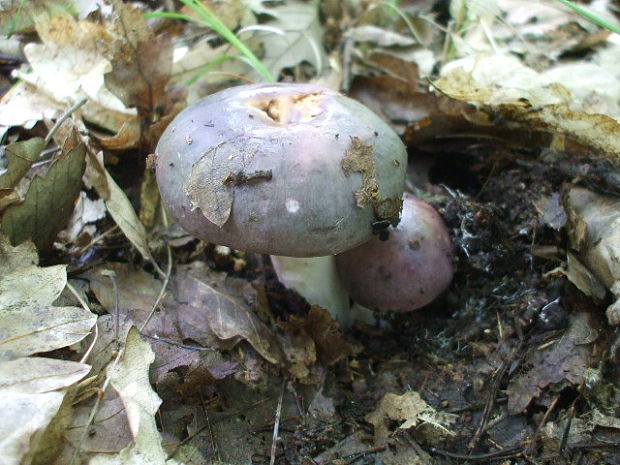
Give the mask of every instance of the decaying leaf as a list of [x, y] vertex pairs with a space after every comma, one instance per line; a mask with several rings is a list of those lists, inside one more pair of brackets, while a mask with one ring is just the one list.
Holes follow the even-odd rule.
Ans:
[[12, 248], [7, 239], [0, 235], [0, 353], [0, 455], [4, 463], [16, 464], [30, 463], [36, 456], [40, 463], [48, 463], [58, 451], [69, 404], [62, 404], [69, 392], [68, 388], [76, 383], [90, 371], [90, 367], [82, 363], [38, 357], [25, 358], [29, 355], [46, 352], [68, 346], [81, 340], [88, 335], [97, 317], [86, 310], [76, 307], [58, 307], [51, 305], [59, 296], [66, 284], [65, 266], [61, 265], [43, 268], [37, 266], [38, 258], [33, 244], [28, 242]]
[[[112, 455], [117, 454], [131, 443], [132, 434], [128, 424], [126, 412], [120, 397], [114, 395], [114, 393], [108, 392], [104, 399], [100, 402], [98, 411], [89, 429], [90, 434], [85, 436], [81, 445], [81, 452], [87, 454], [89, 450]], [[68, 443], [53, 465], [65, 465], [69, 463], [75, 450], [73, 445], [80, 443], [95, 401], [93, 398], [91, 401], [74, 407], [71, 424], [65, 431]], [[87, 463], [85, 456], [82, 461], [77, 463]]]
[[71, 216], [75, 202], [81, 189], [81, 179], [85, 169], [85, 155], [86, 147], [82, 144], [57, 157], [43, 177], [37, 176], [31, 182], [23, 203], [9, 206], [4, 213], [0, 229], [8, 236], [13, 244], [19, 244], [27, 240], [32, 240], [40, 251], [50, 247], [59, 231], [64, 227]]
[[45, 146], [45, 142], [43, 138], [36, 137], [31, 139], [10, 144], [6, 148], [7, 171], [0, 176], [0, 189], [5, 189], [14, 188], [18, 183], [29, 171], [33, 163], [37, 160]]
[[[575, 187], [570, 190], [566, 200], [570, 221], [569, 235], [572, 247], [579, 252], [579, 258], [602, 284], [613, 294], [616, 299], [620, 299], [620, 202], [617, 198], [600, 195], [586, 189]], [[620, 324], [620, 301], [617, 300], [607, 308], [607, 315], [609, 323], [615, 325]], [[569, 277], [575, 275], [569, 264]], [[580, 288], [587, 293], [590, 286], [584, 288], [583, 284]]]
[[148, 28], [147, 23], [140, 9], [129, 4], [118, 1], [115, 4], [115, 14], [111, 29], [115, 36], [115, 43], [111, 48], [108, 56], [113, 68], [105, 74], [105, 85], [128, 107], [136, 107], [140, 116], [152, 117], [153, 113], [167, 96], [165, 88], [169, 79], [172, 66], [172, 46], [168, 37], [162, 35], [156, 36]]
[[[252, 311], [251, 304], [257, 293], [247, 281], [228, 277], [223, 273], [214, 272], [201, 262], [195, 262], [190, 265], [177, 267], [175, 276], [171, 285], [172, 293], [162, 304], [162, 309], [154, 314], [144, 333], [174, 342], [192, 341], [206, 347], [217, 347], [223, 350], [230, 349], [242, 339], [248, 341], [261, 356], [272, 363], [280, 363], [281, 357], [278, 344], [272, 332]], [[110, 263], [87, 274], [91, 287], [102, 304], [112, 313], [115, 307], [115, 296], [110, 284], [110, 279], [101, 273], [106, 269], [115, 270], [118, 289], [121, 319], [129, 318], [139, 326], [145, 321], [151, 310], [161, 286], [160, 282], [144, 271], [133, 268], [129, 265]]]
[[451, 62], [442, 69], [442, 77], [432, 84], [448, 97], [474, 104], [491, 118], [495, 114], [500, 114], [506, 123], [510, 122], [513, 129], [517, 128], [530, 131], [534, 128], [555, 134], [554, 142], [561, 150], [569, 143], [558, 137], [558, 134], [590, 148], [594, 154], [603, 156], [615, 161], [620, 160], [620, 124], [610, 115], [597, 113], [589, 108], [589, 99], [579, 100], [564, 86], [552, 80], [553, 75], [547, 79], [512, 56], [492, 55], [494, 56], [477, 56]]
[[567, 215], [561, 203], [559, 193], [555, 192], [548, 196], [545, 196], [539, 199], [533, 204], [539, 213], [541, 222], [556, 230], [558, 230], [566, 224], [567, 219]]
[[239, 144], [237, 140], [232, 142], [223, 142], [211, 148], [205, 153], [200, 158], [193, 166], [190, 175], [185, 184], [184, 191], [189, 198], [193, 209], [199, 208], [204, 216], [210, 221], [220, 227], [225, 224], [231, 213], [234, 195], [234, 186], [224, 181], [231, 175], [241, 171], [251, 160], [254, 154], [254, 150], [242, 151], [238, 148], [248, 144]]
[[262, 60], [273, 76], [278, 76], [283, 69], [295, 66], [305, 61], [313, 65], [319, 75], [327, 60], [321, 44], [323, 30], [319, 17], [319, 2], [314, 1], [306, 2], [295, 0], [272, 5], [264, 2], [254, 0], [248, 4], [255, 13], [264, 15], [271, 18], [261, 25], [272, 29], [261, 36], [264, 49]]
[[[226, 341], [237, 341], [244, 338], [263, 357], [272, 363], [279, 364], [281, 360], [279, 348], [272, 331], [253, 312], [250, 305], [251, 300], [255, 299], [255, 291], [248, 282], [244, 280], [227, 277], [225, 273], [218, 273], [209, 270], [204, 263], [197, 262], [177, 270], [176, 284], [178, 288], [178, 301], [185, 303], [176, 308], [201, 313], [203, 317], [197, 317], [220, 339]], [[174, 311], [174, 308], [167, 308], [167, 311]], [[197, 330], [192, 329], [192, 334]], [[186, 324], [182, 324], [188, 329]]]
[[73, 344], [87, 336], [96, 319], [94, 315], [80, 307], [56, 307], [52, 305], [66, 285], [66, 271], [64, 265], [41, 268], [37, 266], [38, 258], [31, 243], [25, 243], [15, 248], [11, 247], [4, 238], [0, 235], [0, 267], [3, 271], [0, 277], [0, 359], [8, 360], [37, 353], [46, 352]]
[[581, 384], [588, 366], [591, 348], [590, 344], [597, 338], [598, 332], [591, 326], [589, 313], [575, 313], [570, 316], [569, 329], [553, 344], [543, 348], [532, 347], [526, 358], [527, 369], [522, 373], [512, 378], [508, 386], [508, 411], [513, 414], [519, 413], [525, 409], [533, 398], [538, 397], [544, 389], [551, 385], [565, 381], [577, 385]]
[[347, 357], [354, 355], [359, 352], [361, 348], [346, 341], [343, 335], [338, 329], [338, 324], [330, 315], [328, 311], [318, 306], [312, 306], [306, 318], [291, 315], [289, 320], [280, 324], [283, 332], [280, 342], [284, 355], [289, 365], [288, 368], [293, 377], [301, 382], [310, 384], [320, 382], [321, 378], [318, 374], [327, 366], [331, 365]]
[[401, 395], [390, 393], [386, 394], [381, 400], [377, 408], [372, 412], [365, 416], [365, 420], [374, 426], [374, 436], [375, 444], [382, 444], [386, 442], [392, 431], [390, 425], [394, 422], [399, 422], [397, 429], [407, 429], [415, 426], [421, 423], [428, 423], [436, 429], [438, 433], [451, 434], [447, 428], [454, 420], [453, 416], [438, 413], [422, 399], [419, 393], [412, 391], [408, 391]]
[[155, 358], [149, 344], [141, 336], [138, 330], [134, 327], [128, 332], [124, 347], [124, 353], [119, 363], [111, 365], [108, 372], [112, 385], [119, 395], [123, 403], [134, 441], [119, 453], [119, 457], [111, 461], [109, 456], [94, 456], [90, 463], [98, 464], [113, 463], [147, 463], [155, 465], [166, 463], [166, 454], [163, 449], [161, 437], [156, 424], [155, 415], [162, 401], [152, 388], [149, 381], [149, 367]]

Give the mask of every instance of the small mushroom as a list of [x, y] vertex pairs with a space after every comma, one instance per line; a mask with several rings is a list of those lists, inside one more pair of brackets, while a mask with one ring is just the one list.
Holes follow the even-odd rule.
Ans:
[[403, 209], [400, 223], [391, 231], [387, 240], [373, 239], [367, 243], [336, 256], [337, 269], [343, 284], [353, 300], [360, 305], [376, 311], [387, 311], [406, 312], [425, 306], [441, 294], [449, 285], [453, 277], [452, 250], [451, 241], [446, 227], [441, 217], [432, 206], [410, 194], [405, 193], [403, 200]]
[[[373, 224], [384, 222], [394, 225], [398, 223], [402, 202], [407, 154], [400, 139], [385, 122], [363, 105], [334, 91], [311, 84], [259, 84], [234, 87], [212, 95], [188, 107], [177, 116], [163, 134], [156, 148], [156, 176], [164, 203], [186, 231], [203, 240], [246, 251], [286, 257], [330, 257], [366, 242], [373, 236]], [[323, 259], [333, 271], [333, 258]], [[289, 270], [289, 264], [275, 267]], [[279, 275], [286, 286], [286, 276]], [[305, 285], [313, 288], [312, 280]], [[340, 295], [334, 301], [343, 302]]]

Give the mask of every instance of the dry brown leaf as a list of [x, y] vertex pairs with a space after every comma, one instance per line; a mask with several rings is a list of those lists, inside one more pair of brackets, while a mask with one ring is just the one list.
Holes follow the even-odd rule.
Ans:
[[264, 358], [274, 364], [280, 364], [282, 359], [279, 347], [271, 329], [256, 317], [251, 308], [252, 301], [256, 300], [256, 292], [246, 280], [228, 277], [225, 273], [212, 272], [204, 263], [197, 262], [178, 268], [175, 283], [178, 291], [176, 298], [180, 305], [167, 306], [165, 310], [171, 312], [178, 311], [194, 313], [193, 323], [201, 323], [197, 326], [191, 325], [184, 321], [179, 322], [186, 336], [196, 341], [200, 328], [209, 329], [222, 341], [237, 341], [244, 339]]
[[114, 4], [115, 15], [112, 24], [111, 31], [115, 36], [114, 42], [108, 51], [108, 56], [113, 68], [105, 74], [105, 85], [128, 107], [137, 107], [139, 117], [153, 118], [156, 108], [163, 106], [162, 101], [168, 98], [165, 89], [169, 79], [172, 66], [172, 44], [167, 36], [156, 36], [149, 30], [142, 10], [128, 3], [117, 1]]
[[[164, 301], [160, 310], [155, 313], [143, 332], [150, 336], [155, 336], [176, 343], [194, 342], [206, 347], [216, 347], [222, 350], [229, 350], [242, 339], [248, 341], [261, 356], [272, 363], [280, 363], [282, 359], [279, 347], [271, 330], [257, 318], [251, 308], [252, 302], [256, 297], [256, 292], [246, 280], [227, 277], [225, 273], [213, 272], [202, 261], [178, 267], [171, 286], [171, 295]], [[101, 273], [108, 269], [115, 271], [120, 301], [119, 311], [122, 319], [129, 319], [140, 325], [145, 321], [159, 292], [161, 283], [143, 270], [136, 269], [126, 264], [110, 263], [86, 274], [92, 288], [100, 302], [113, 314], [115, 306], [115, 297], [110, 279]]]
[[514, 377], [510, 381], [507, 389], [508, 399], [508, 409], [511, 414], [516, 414], [522, 412], [534, 398], [539, 397], [543, 390], [552, 385], [565, 381], [577, 385], [581, 384], [589, 364], [589, 358], [591, 350], [590, 344], [597, 338], [597, 332], [591, 325], [591, 316], [587, 313], [577, 313], [570, 316], [569, 328], [555, 343], [544, 348], [532, 347], [525, 360], [527, 368], [524, 372]]

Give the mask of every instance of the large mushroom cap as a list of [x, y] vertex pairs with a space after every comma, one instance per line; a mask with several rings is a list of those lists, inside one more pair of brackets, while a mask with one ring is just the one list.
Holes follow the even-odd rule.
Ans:
[[452, 250], [451, 241], [446, 227], [441, 217], [432, 206], [410, 194], [405, 193], [401, 221], [398, 226], [391, 231], [388, 240], [384, 241], [375, 238], [367, 243], [336, 256], [336, 260], [339, 276], [352, 299], [364, 306], [377, 311], [410, 311], [427, 305], [448, 287], [453, 277]]
[[156, 149], [156, 174], [163, 200], [171, 212], [188, 232], [203, 240], [247, 251], [295, 257], [305, 257], [335, 254], [359, 245], [371, 238], [374, 222], [381, 221], [398, 222], [406, 167], [406, 150], [400, 139], [384, 121], [360, 103], [328, 89], [309, 84], [259, 84], [231, 88], [212, 95], [188, 107], [177, 116], [163, 134]]

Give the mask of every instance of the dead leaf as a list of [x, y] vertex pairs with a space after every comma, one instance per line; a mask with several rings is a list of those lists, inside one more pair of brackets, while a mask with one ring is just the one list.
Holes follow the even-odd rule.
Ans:
[[66, 285], [66, 271], [64, 265], [41, 268], [37, 266], [38, 259], [32, 243], [25, 243], [17, 247], [11, 247], [6, 240], [0, 236], [0, 268], [4, 271], [0, 277], [0, 359], [8, 360], [37, 353], [47, 352], [76, 343], [88, 335], [96, 319], [94, 315], [80, 307], [56, 307], [52, 305]]
[[[617, 198], [600, 195], [579, 187], [574, 187], [569, 191], [566, 204], [570, 220], [569, 236], [572, 248], [579, 252], [579, 258], [602, 284], [613, 294], [616, 299], [620, 299], [620, 202]], [[608, 308], [608, 319], [611, 324], [620, 324], [620, 314], [617, 310], [618, 306], [617, 301]]]
[[77, 21], [66, 12], [51, 14], [43, 11], [35, 17], [35, 26], [42, 43], [29, 43], [23, 49], [29, 63], [29, 70], [21, 70], [17, 73], [20, 78], [34, 86], [39, 92], [51, 97], [56, 104], [56, 108], [65, 108], [75, 103], [85, 96], [89, 100], [80, 111], [86, 120], [114, 132], [118, 131], [124, 122], [135, 117], [135, 111], [125, 108], [121, 101], [104, 86], [104, 73], [111, 69], [110, 63], [102, 54], [103, 45], [109, 44], [112, 38], [103, 25], [87, 21]]
[[28, 172], [33, 164], [39, 157], [42, 151], [45, 146], [45, 142], [43, 138], [35, 137], [26, 141], [22, 141], [7, 145], [5, 154], [7, 165], [6, 171], [0, 177], [0, 189], [5, 189], [14, 188], [18, 183]]
[[372, 412], [365, 416], [365, 420], [374, 426], [374, 441], [377, 445], [385, 443], [392, 431], [390, 426], [392, 422], [398, 422], [397, 429], [408, 429], [417, 425], [423, 422], [428, 422], [438, 430], [442, 430], [449, 433], [447, 427], [454, 419], [447, 416], [440, 418], [435, 410], [426, 403], [416, 391], [408, 391], [400, 396], [392, 393], [387, 393], [381, 400], [377, 408]]
[[476, 105], [482, 112], [489, 115], [487, 119], [497, 120], [497, 114], [502, 116], [501, 124], [510, 125], [512, 130], [519, 129], [534, 133], [533, 129], [554, 134], [553, 145], [562, 150], [569, 150], [569, 145], [580, 144], [590, 149], [590, 156], [601, 156], [613, 161], [620, 160], [620, 124], [608, 114], [589, 113], [588, 100], [578, 100], [570, 91], [560, 84], [543, 78], [539, 73], [524, 65], [514, 56], [492, 55], [494, 56], [477, 56], [451, 62], [442, 69], [442, 77], [432, 84], [449, 97]]
[[162, 440], [155, 421], [155, 415], [161, 404], [161, 400], [152, 388], [149, 381], [149, 367], [155, 358], [148, 342], [143, 339], [137, 329], [134, 327], [129, 330], [124, 346], [124, 353], [119, 363], [111, 365], [108, 371], [108, 375], [114, 388], [118, 393], [123, 403], [133, 438], [133, 442], [121, 451], [116, 457], [100, 454], [93, 457], [89, 463], [94, 464], [123, 463], [142, 463], [156, 465], [165, 465], [167, 453], [162, 448]]
[[526, 358], [527, 369], [510, 380], [507, 390], [508, 398], [508, 409], [511, 414], [521, 413], [533, 399], [541, 395], [542, 391], [551, 385], [559, 383], [565, 380], [575, 385], [579, 385], [583, 380], [588, 367], [591, 348], [589, 344], [596, 339], [598, 333], [590, 324], [590, 314], [581, 312], [571, 315], [568, 329], [555, 343], [542, 349], [533, 346]]
[[36, 244], [39, 250], [45, 250], [49, 248], [60, 230], [65, 226], [73, 211], [74, 203], [78, 196], [81, 189], [81, 179], [85, 169], [85, 146], [83, 144], [56, 157], [46, 174], [42, 177], [38, 176], [32, 180], [23, 203], [18, 205], [12, 205], [7, 208], [2, 218], [1, 229], [10, 239], [12, 243], [16, 245], [30, 239]]
[[566, 223], [567, 219], [567, 215], [560, 201], [560, 196], [558, 192], [555, 192], [550, 195], [542, 197], [537, 201], [533, 203], [540, 215], [540, 221], [553, 229], [558, 230], [562, 228]]
[[247, 164], [251, 163], [255, 150], [250, 147], [246, 150], [240, 150], [239, 146], [245, 148], [250, 144], [242, 141], [225, 141], [209, 149], [194, 163], [189, 177], [184, 186], [184, 191], [191, 201], [192, 209], [200, 208], [203, 215], [210, 221], [220, 227], [225, 224], [231, 213], [234, 195], [234, 186], [225, 181], [231, 173], [236, 174], [242, 171]]
[[[81, 449], [81, 463], [87, 463], [88, 451], [97, 451], [108, 454], [117, 454], [131, 443], [131, 432], [128, 425], [126, 412], [120, 398], [112, 393], [108, 393], [99, 404], [99, 408], [93, 422], [89, 427], [89, 433], [84, 438]], [[94, 398], [89, 402], [84, 402], [74, 408], [71, 423], [64, 432], [68, 443], [53, 465], [64, 465], [69, 464], [75, 450], [73, 444], [78, 444], [81, 440], [95, 401]]]
[[254, 0], [248, 3], [256, 14], [262, 15], [271, 18], [260, 25], [270, 27], [274, 31], [259, 35], [263, 43], [264, 54], [261, 60], [271, 73], [272, 76], [277, 77], [283, 69], [293, 67], [305, 61], [311, 64], [319, 75], [328, 62], [322, 47], [323, 30], [319, 16], [319, 2], [293, 0], [276, 4]]
[[[191, 311], [199, 314], [193, 318], [195, 322], [203, 323], [196, 327], [189, 327], [188, 323], [180, 321], [185, 334], [190, 337], [201, 327], [207, 327], [220, 339], [226, 341], [236, 341], [243, 339], [250, 343], [255, 350], [264, 358], [272, 363], [277, 364], [281, 363], [281, 355], [273, 332], [261, 321], [256, 317], [251, 308], [249, 301], [255, 298], [256, 293], [247, 281], [229, 277], [224, 273], [212, 272], [204, 263], [196, 262], [192, 264], [178, 269], [175, 281], [178, 291], [177, 300], [182, 303], [177, 309], [186, 312]], [[174, 311], [174, 308], [167, 307], [165, 311]]]
[[148, 28], [146, 20], [141, 9], [126, 3], [118, 1], [114, 3], [115, 14], [111, 30], [116, 36], [114, 44], [107, 53], [113, 69], [105, 74], [105, 85], [128, 107], [137, 107], [139, 116], [152, 118], [156, 109], [162, 105], [162, 100], [167, 98], [165, 88], [169, 79], [172, 66], [172, 46], [168, 37], [162, 36], [155, 36]]
[[346, 35], [348, 38], [356, 42], [369, 42], [380, 47], [406, 47], [416, 44], [416, 41], [412, 37], [403, 35], [396, 32], [368, 24], [351, 28], [347, 30]]
[[31, 463], [35, 458], [40, 463], [48, 463], [60, 447], [62, 430], [71, 404], [63, 402], [70, 392], [69, 387], [73, 386], [90, 371], [90, 366], [70, 361], [25, 356], [36, 353], [46, 352], [68, 346], [81, 340], [88, 335], [97, 317], [81, 307], [58, 307], [51, 305], [60, 295], [66, 284], [66, 273], [64, 265], [42, 268], [37, 266], [38, 258], [33, 243], [25, 243], [12, 248], [5, 237], [0, 236], [0, 350], [0, 447], [4, 464], [16, 464]]
[[61, 433], [65, 426], [65, 421], [68, 417], [69, 404], [63, 402], [68, 394], [68, 388], [76, 383], [88, 373], [90, 369], [88, 365], [67, 361], [32, 357], [0, 362], [0, 449], [2, 453], [2, 464], [19, 465], [26, 463], [48, 463], [58, 451], [62, 443]]
[[[188, 341], [200, 344], [204, 347], [217, 347], [221, 350], [229, 350], [242, 339], [247, 340], [261, 356], [272, 363], [280, 363], [282, 359], [277, 342], [271, 330], [257, 318], [251, 308], [251, 301], [256, 298], [256, 292], [246, 280], [228, 277], [225, 273], [214, 272], [201, 262], [195, 262], [190, 265], [177, 267], [171, 287], [172, 295], [163, 301], [161, 310], [155, 313], [145, 330], [145, 334], [182, 344]], [[115, 297], [109, 278], [102, 275], [103, 270], [110, 269], [115, 271], [119, 295], [120, 313], [122, 319], [130, 319], [140, 326], [150, 312], [162, 284], [146, 272], [126, 264], [109, 263], [85, 275], [90, 281], [92, 289], [101, 303], [113, 314], [115, 306]]]

